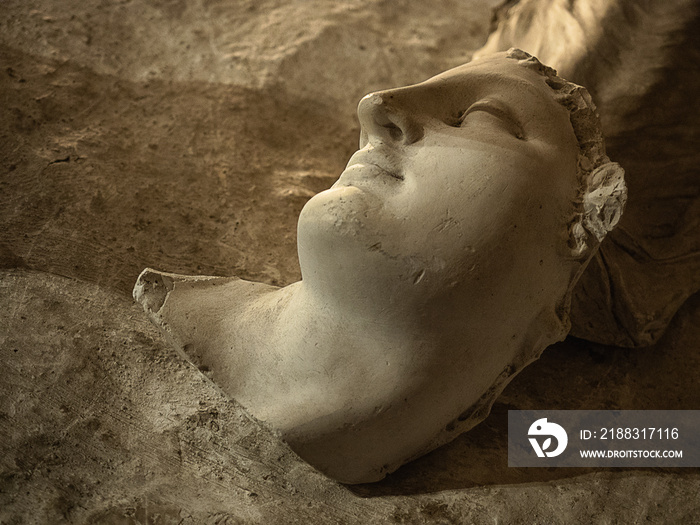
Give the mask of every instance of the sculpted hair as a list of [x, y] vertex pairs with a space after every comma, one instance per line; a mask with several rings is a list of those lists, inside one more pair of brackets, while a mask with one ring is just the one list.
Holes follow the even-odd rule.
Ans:
[[574, 203], [574, 216], [569, 224], [569, 241], [573, 258], [584, 258], [589, 252], [589, 241], [600, 243], [608, 232], [613, 229], [620, 219], [626, 201], [627, 193], [624, 177], [624, 171], [620, 165], [611, 161], [606, 154], [602, 129], [595, 105], [585, 88], [557, 76], [556, 70], [541, 63], [537, 58], [517, 48], [511, 48], [506, 54], [507, 58], [517, 60], [519, 64], [544, 76], [546, 84], [552, 89], [554, 100], [566, 108], [569, 113], [570, 121], [579, 146], [577, 172], [579, 191]]

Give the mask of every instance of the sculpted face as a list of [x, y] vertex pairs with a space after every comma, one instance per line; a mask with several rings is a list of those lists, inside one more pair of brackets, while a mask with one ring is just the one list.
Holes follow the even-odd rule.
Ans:
[[297, 231], [303, 278], [343, 296], [361, 294], [401, 296], [406, 301], [424, 302], [426, 293], [441, 296], [451, 290], [455, 308], [467, 308], [484, 295], [493, 296], [495, 287], [508, 287], [513, 300], [525, 300], [521, 307], [528, 309], [527, 301], [539, 293], [543, 282], [569, 282], [570, 276], [561, 263], [568, 257], [566, 225], [571, 219], [577, 190], [576, 167], [578, 147], [566, 109], [556, 102], [543, 76], [500, 54], [447, 71], [421, 84], [370, 94], [360, 102], [358, 112], [362, 129], [360, 146], [333, 187], [310, 200], [302, 212]]

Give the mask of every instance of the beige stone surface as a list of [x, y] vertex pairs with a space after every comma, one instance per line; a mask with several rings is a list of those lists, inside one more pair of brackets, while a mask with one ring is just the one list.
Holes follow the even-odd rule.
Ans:
[[429, 11], [409, 2], [316, 3], [5, 2], [0, 4], [0, 136], [0, 262], [4, 268], [0, 281], [0, 523], [513, 523], [630, 522], [687, 523], [700, 520], [697, 499], [700, 483], [697, 470], [509, 469], [506, 465], [506, 417], [508, 408], [698, 408], [700, 303], [692, 297], [656, 346], [631, 352], [571, 339], [544, 352], [543, 358], [511, 383], [484, 424], [450, 444], [406, 466], [381, 483], [350, 489], [327, 480], [300, 460], [169, 349], [129, 296], [138, 272], [148, 264], [190, 274], [236, 275], [273, 284], [286, 284], [298, 278], [293, 225], [306, 199], [330, 185], [356, 147], [357, 128], [352, 116], [359, 96], [371, 90], [417, 81], [464, 61], [486, 38], [489, 10], [484, 2], [435, 2]]

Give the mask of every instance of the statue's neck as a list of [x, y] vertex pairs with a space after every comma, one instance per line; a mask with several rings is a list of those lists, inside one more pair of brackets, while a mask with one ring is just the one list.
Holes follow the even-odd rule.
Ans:
[[298, 425], [293, 407], [302, 407], [309, 413], [318, 405], [319, 417], [337, 402], [339, 410], [345, 400], [366, 396], [380, 401], [388, 391], [387, 382], [399, 383], [411, 377], [434, 355], [439, 341], [419, 333], [420, 324], [398, 308], [381, 310], [370, 304], [366, 309], [341, 307], [342, 303], [325, 300], [300, 282], [279, 289], [240, 280], [240, 289], [233, 288], [227, 293], [231, 305], [218, 323], [220, 328], [205, 335], [203, 339], [189, 343], [193, 352], [199, 347], [203, 366], [210, 371], [212, 378], [228, 395], [237, 399], [259, 418], [275, 421], [277, 428]]
[[[406, 399], [414, 407], [439, 402], [442, 418], [472, 404], [503, 370], [493, 355], [516, 353], [522, 341], [513, 339], [503, 330], [485, 330], [478, 326], [479, 316], [472, 319], [444, 304], [439, 308], [431, 304], [422, 309], [413, 304], [368, 302], [365, 306], [353, 298], [347, 308], [341, 300], [330, 300], [300, 282], [281, 288], [234, 279], [195, 280], [184, 278], [173, 280], [164, 303], [153, 319], [171, 334], [177, 346], [229, 396], [237, 400], [259, 419], [266, 420], [285, 434], [292, 429], [302, 429], [313, 421], [324, 421], [324, 426], [342, 425], [346, 418], [371, 421], [376, 407], [389, 407], [403, 413], [398, 401]], [[423, 317], [421, 311], [437, 312], [431, 318]]]
[[255, 341], [255, 346], [249, 348], [252, 353], [272, 358], [282, 371], [295, 370], [300, 374], [310, 373], [311, 368], [325, 369], [329, 372], [336, 367], [348, 367], [351, 361], [354, 367], [371, 368], [379, 361], [391, 361], [399, 357], [391, 354], [395, 349], [404, 355], [410, 346], [425, 343], [419, 332], [420, 325], [414, 321], [413, 317], [399, 308], [381, 308], [371, 301], [363, 308], [356, 301], [345, 303], [316, 294], [301, 281], [288, 286], [249, 299], [248, 305], [242, 304], [238, 320], [230, 320], [239, 332], [243, 348], [247, 341]]
[[[430, 448], [450, 438], [435, 434], [441, 429], [450, 434], [453, 419], [466, 428], [473, 418], [459, 416], [470, 407], [485, 407], [529, 357], [521, 352], [534, 345], [537, 353], [550, 341], [529, 336], [515, 324], [501, 322], [482, 305], [470, 313], [454, 309], [454, 300], [418, 307], [397, 301], [392, 305], [355, 303], [346, 309], [343, 301], [330, 301], [301, 282], [281, 288], [229, 278], [195, 278], [154, 273], [139, 281], [137, 297], [152, 315], [153, 320], [172, 336], [173, 342], [230, 397], [236, 399], [256, 417], [276, 428], [303, 457], [325, 457], [324, 449], [346, 447], [348, 451], [369, 450], [379, 442], [389, 444], [399, 434], [401, 447], [392, 447], [390, 453], [403, 458], [414, 454], [421, 446]], [[436, 312], [431, 318], [422, 316], [421, 310]], [[389, 451], [373, 450], [379, 458]]]

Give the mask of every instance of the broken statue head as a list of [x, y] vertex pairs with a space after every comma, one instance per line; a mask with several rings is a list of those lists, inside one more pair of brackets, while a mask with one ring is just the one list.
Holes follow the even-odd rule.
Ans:
[[277, 431], [299, 455], [327, 475], [345, 483], [375, 482], [401, 465], [449, 441], [485, 418], [498, 395], [514, 375], [540, 356], [545, 347], [564, 338], [569, 330], [568, 310], [572, 287], [602, 240], [618, 221], [627, 195], [621, 167], [607, 158], [595, 109], [586, 90], [557, 77], [555, 71], [518, 49], [470, 62], [418, 84], [369, 94], [360, 101], [361, 144], [336, 183], [307, 202], [298, 220], [298, 252], [303, 280], [282, 288], [232, 278], [183, 276], [146, 269], [139, 278], [133, 295], [178, 350], [253, 415]]

